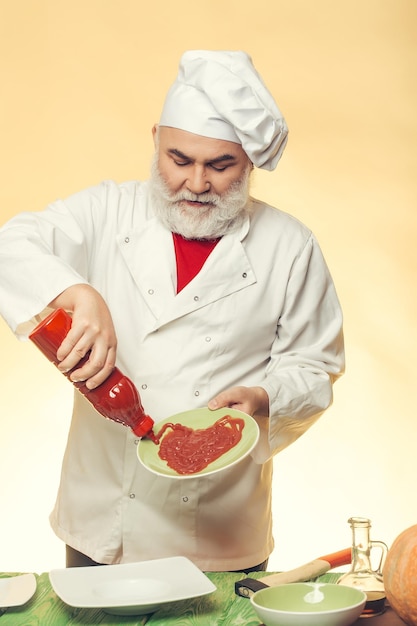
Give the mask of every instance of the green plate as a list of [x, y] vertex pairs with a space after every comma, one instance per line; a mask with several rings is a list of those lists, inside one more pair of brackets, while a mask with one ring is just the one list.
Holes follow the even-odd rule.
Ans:
[[154, 429], [156, 435], [165, 423], [178, 423], [194, 429], [205, 429], [212, 425], [219, 419], [227, 415], [243, 419], [245, 423], [242, 433], [242, 437], [238, 444], [206, 467], [202, 471], [187, 475], [179, 474], [173, 469], [168, 466], [166, 462], [159, 457], [159, 446], [147, 438], [140, 440], [137, 450], [139, 461], [149, 470], [158, 475], [184, 479], [207, 475], [220, 471], [237, 463], [249, 454], [253, 449], [259, 439], [259, 428], [255, 420], [250, 416], [236, 409], [224, 408], [213, 411], [207, 408], [202, 408], [177, 414], [157, 423]]

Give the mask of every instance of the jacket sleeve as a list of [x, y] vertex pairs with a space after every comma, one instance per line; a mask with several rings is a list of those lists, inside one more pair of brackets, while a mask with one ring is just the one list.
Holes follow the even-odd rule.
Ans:
[[294, 264], [289, 278], [284, 307], [278, 322], [276, 338], [273, 344], [265, 379], [262, 385], [267, 391], [270, 401], [270, 418], [268, 422], [268, 436], [269, 450], [265, 455], [272, 455], [287, 447], [309, 428], [331, 404], [333, 398], [332, 389], [334, 381], [343, 373], [345, 365], [341, 309], [332, 279], [318, 244], [312, 234]]
[[[12, 331], [16, 332], [19, 325], [25, 323], [45, 308], [49, 302], [69, 286], [87, 282], [88, 265], [86, 239], [92, 231], [88, 224], [88, 217], [91, 213], [91, 204], [99, 200], [96, 195], [85, 192], [75, 196], [67, 202], [57, 201], [42, 212], [31, 212], [23, 213], [10, 220], [0, 231], [0, 312]], [[78, 213], [71, 211], [71, 204], [78, 206]], [[78, 216], [85, 214], [82, 225]]]

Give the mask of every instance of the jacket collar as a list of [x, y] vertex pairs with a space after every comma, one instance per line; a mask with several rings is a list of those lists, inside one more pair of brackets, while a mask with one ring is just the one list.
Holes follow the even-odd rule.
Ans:
[[152, 313], [154, 320], [154, 327], [147, 332], [154, 330], [175, 319], [192, 312], [232, 293], [245, 288], [257, 281], [242, 243], [249, 230], [251, 220], [247, 218], [237, 231], [223, 237], [212, 252], [200, 272], [179, 294], [175, 294], [176, 276], [175, 255], [171, 232], [161, 225], [154, 216], [139, 228], [117, 235], [118, 246], [137, 287]]

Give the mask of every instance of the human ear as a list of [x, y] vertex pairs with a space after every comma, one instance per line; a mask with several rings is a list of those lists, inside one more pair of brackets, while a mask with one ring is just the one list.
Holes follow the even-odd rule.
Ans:
[[158, 146], [158, 142], [159, 128], [158, 124], [154, 124], [154, 125], [152, 128], [152, 133], [155, 150]]

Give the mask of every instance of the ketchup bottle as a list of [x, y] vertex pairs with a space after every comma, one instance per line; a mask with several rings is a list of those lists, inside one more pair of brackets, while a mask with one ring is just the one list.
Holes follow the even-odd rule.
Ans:
[[[109, 377], [96, 388], [91, 390], [86, 387], [85, 382], [72, 383], [93, 405], [98, 412], [105, 417], [129, 427], [139, 437], [149, 436], [153, 440], [154, 435], [152, 430], [154, 423], [151, 417], [145, 414], [138, 391], [131, 380], [115, 367]], [[34, 329], [29, 338], [54, 365], [58, 366], [57, 351], [71, 327], [72, 319], [63, 309], [56, 309], [49, 315]], [[72, 371], [82, 366], [88, 360], [89, 352], [73, 369], [64, 374], [68, 379]]]

